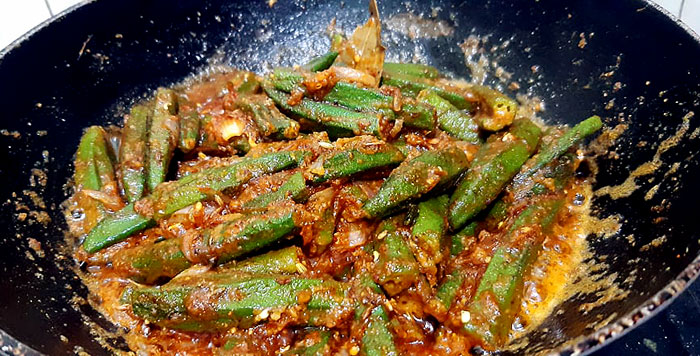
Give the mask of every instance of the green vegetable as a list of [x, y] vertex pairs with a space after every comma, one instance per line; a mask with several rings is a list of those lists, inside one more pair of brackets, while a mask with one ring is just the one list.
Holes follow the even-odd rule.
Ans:
[[455, 137], [464, 141], [476, 144], [481, 144], [481, 139], [479, 136], [479, 126], [474, 118], [467, 112], [463, 110], [459, 110], [448, 101], [440, 96], [437, 92], [430, 90], [423, 90], [418, 95], [418, 100], [430, 105], [435, 108], [437, 115], [438, 125], [442, 130]]
[[306, 119], [324, 126], [330, 135], [337, 137], [368, 134], [380, 136], [379, 114], [375, 113], [356, 112], [336, 105], [315, 101], [308, 98], [301, 99], [299, 103], [294, 105], [289, 105], [290, 95], [275, 89], [265, 83], [263, 87], [268, 96], [282, 109], [287, 112], [298, 117]]
[[186, 99], [180, 96], [178, 105], [179, 109], [179, 136], [178, 147], [182, 152], [187, 153], [193, 150], [196, 146], [199, 138], [200, 126], [201, 123], [199, 115], [196, 109], [189, 104]]
[[149, 127], [149, 122], [152, 111], [150, 108], [144, 105], [136, 105], [130, 109], [130, 114], [125, 117], [119, 154], [119, 174], [126, 199], [130, 203], [139, 199], [144, 195], [145, 189], [145, 177], [146, 146]]
[[431, 66], [420, 64], [385, 62], [383, 68], [384, 74], [389, 75], [398, 75], [408, 77], [432, 79], [436, 79], [441, 77], [441, 75], [437, 69]]
[[[527, 245], [518, 250], [509, 249], [502, 247], [497, 250], [491, 260], [477, 290], [474, 300], [469, 308], [471, 321], [464, 325], [464, 330], [473, 335], [489, 343], [499, 342], [507, 337], [514, 315], [517, 310], [517, 305], [513, 305], [516, 296], [522, 292], [519, 288], [522, 288], [523, 274], [536, 255], [531, 245]], [[498, 309], [485, 306], [489, 302], [485, 300], [487, 293], [496, 303]], [[493, 309], [497, 310], [497, 314], [493, 314]]]
[[301, 172], [297, 172], [289, 177], [285, 183], [280, 186], [277, 190], [262, 194], [244, 204], [243, 208], [247, 209], [258, 210], [267, 208], [270, 204], [290, 198], [295, 201], [303, 200], [308, 194], [305, 177]]
[[486, 215], [483, 221], [484, 227], [488, 230], [496, 230], [499, 226], [508, 216], [509, 205], [502, 197], [493, 202]]
[[452, 228], [456, 230], [461, 228], [478, 213], [484, 209], [494, 200], [534, 151], [541, 133], [540, 129], [528, 120], [524, 119], [516, 122], [504, 136], [491, 136], [486, 144], [479, 149], [470, 169], [457, 187], [450, 200], [448, 219]]
[[369, 356], [396, 356], [399, 354], [394, 343], [393, 336], [389, 328], [389, 318], [383, 306], [375, 306], [368, 319], [368, 323], [362, 338], [362, 345], [361, 349], [362, 355]]
[[329, 51], [329, 52], [314, 58], [301, 67], [304, 69], [312, 72], [316, 72], [325, 70], [329, 68], [334, 62], [338, 55], [338, 51]]
[[79, 189], [99, 190], [101, 186], [100, 180], [95, 163], [94, 154], [95, 143], [100, 136], [102, 128], [98, 126], [92, 126], [87, 128], [80, 141], [76, 155], [74, 166], [75, 166], [74, 178], [75, 184]]
[[482, 104], [480, 108], [481, 114], [477, 116], [478, 121], [481, 128], [488, 131], [499, 131], [512, 123], [518, 110], [518, 106], [517, 102], [499, 91], [493, 89], [485, 86], [475, 85], [469, 89], [481, 97]]
[[[545, 192], [531, 196], [526, 202], [526, 207], [519, 211], [517, 205], [509, 209], [510, 218], [499, 239], [502, 244], [495, 252], [480, 282], [469, 309], [470, 314], [473, 321], [465, 325], [465, 330], [487, 342], [500, 344], [505, 341], [518, 310], [523, 287], [523, 279], [531, 265], [535, 261], [545, 234], [550, 231], [558, 212], [564, 204], [563, 187], [552, 193]], [[561, 179], [571, 179], [572, 170], [560, 169]], [[559, 163], [553, 161], [553, 165], [571, 166], [571, 160]], [[486, 306], [495, 302], [497, 308]]]
[[181, 179], [170, 184], [161, 186], [146, 198], [154, 205], [154, 218], [143, 216], [134, 211], [133, 204], [128, 205], [114, 215], [102, 220], [88, 235], [83, 244], [84, 249], [88, 252], [92, 253], [124, 239], [130, 235], [155, 224], [155, 220], [167, 217], [176, 211], [209, 197], [204, 191], [218, 192], [225, 189], [238, 187], [253, 178], [295, 166], [306, 155], [296, 151], [267, 154], [258, 158], [245, 158], [229, 166], [213, 168], [185, 176]]
[[399, 293], [412, 285], [420, 275], [419, 266], [410, 248], [404, 239], [400, 230], [400, 222], [404, 216], [395, 216], [381, 223], [375, 235], [376, 245], [374, 249], [375, 261], [374, 280], [391, 296], [395, 295]]
[[100, 190], [121, 201], [119, 194], [118, 185], [115, 174], [112, 160], [108, 151], [106, 134], [102, 128], [98, 129], [98, 134], [93, 144], [93, 157], [95, 166], [100, 182]]
[[437, 273], [437, 264], [443, 260], [445, 251], [443, 248], [447, 245], [445, 237], [448, 226], [445, 217], [449, 200], [448, 195], [443, 195], [418, 203], [418, 214], [412, 229], [412, 236], [418, 250], [414, 249], [414, 253], [421, 267], [422, 272], [434, 278]]
[[222, 266], [226, 270], [258, 274], [296, 274], [302, 272], [306, 267], [304, 261], [304, 255], [300, 248], [296, 246], [293, 246], [273, 251], [260, 255], [252, 257], [237, 263]]
[[299, 123], [287, 117], [279, 111], [271, 100], [261, 95], [243, 97], [239, 99], [237, 104], [246, 112], [250, 113], [256, 125], [263, 136], [280, 140], [285, 139], [292, 139], [297, 137], [299, 133], [300, 127]]
[[456, 270], [451, 273], [445, 276], [445, 278], [440, 285], [439, 285], [435, 294], [436, 299], [444, 306], [445, 310], [449, 310], [459, 290], [463, 283], [465, 278], [465, 274], [458, 270]]
[[[402, 119], [405, 126], [426, 130], [432, 130], [435, 125], [435, 116], [429, 107], [406, 100], [401, 104], [401, 110], [397, 112], [393, 111], [395, 100], [393, 96], [384, 94], [375, 89], [361, 88], [353, 84], [340, 81], [323, 97], [324, 101], [343, 107], [370, 113], [374, 112], [379, 114], [387, 120]], [[284, 68], [275, 68], [272, 83], [276, 89], [288, 93], [302, 88], [303, 75], [293, 70]]]
[[113, 263], [115, 269], [124, 271], [124, 275], [140, 283], [152, 284], [162, 278], [170, 278], [174, 277], [183, 271], [192, 266], [185, 256], [182, 251], [182, 239], [177, 238], [163, 240], [150, 244], [140, 245], [134, 248], [121, 251], [115, 255]]
[[169, 89], [159, 88], [156, 94], [155, 103], [148, 139], [147, 168], [146, 182], [149, 190], [152, 191], [161, 183], [165, 181], [166, 174], [175, 148], [179, 140], [179, 127], [177, 115], [177, 103], [175, 93]]
[[92, 126], [87, 129], [81, 139], [76, 155], [74, 163], [75, 170], [74, 179], [76, 195], [76, 201], [84, 215], [80, 228], [83, 233], [89, 231], [108, 213], [102, 201], [91, 196], [88, 192], [102, 191], [109, 196], [115, 205], [122, 203], [118, 191], [118, 187], [116, 183], [111, 159], [107, 152], [107, 144], [104, 130], [98, 126]]
[[[375, 145], [361, 149], [351, 149], [333, 153], [327, 156], [321, 156], [319, 159], [323, 161], [321, 174], [316, 175], [312, 182], [316, 183], [321, 183], [331, 179], [335, 179], [350, 176], [354, 174], [384, 167], [397, 165], [405, 159], [404, 155], [390, 144], [383, 143], [380, 145]], [[312, 175], [317, 171], [311, 170]]]
[[154, 212], [154, 218], [158, 220], [169, 216], [176, 211], [209, 197], [206, 191], [217, 192], [227, 189], [236, 188], [254, 178], [297, 166], [309, 154], [299, 151], [288, 151], [267, 154], [257, 158], [244, 158], [231, 165], [227, 166], [207, 169], [184, 177], [171, 184], [165, 185], [152, 193], [148, 198], [153, 202]]
[[[163, 277], [173, 277], [191, 266], [192, 259], [197, 262], [222, 264], [230, 261], [240, 256], [266, 246], [289, 234], [297, 227], [294, 220], [294, 206], [280, 207], [264, 214], [252, 214], [239, 219], [223, 223], [212, 228], [199, 231], [192, 230], [186, 240], [175, 238], [139, 246], [135, 248], [123, 251], [116, 256], [117, 264], [123, 267], [130, 278], [143, 283], [151, 283]], [[183, 252], [186, 249], [192, 252], [187, 258]], [[183, 247], [183, 241], [188, 241], [189, 245]]]
[[336, 226], [336, 217], [334, 213], [334, 209], [333, 202], [336, 195], [336, 188], [329, 187], [312, 195], [309, 199], [307, 206], [313, 209], [312, 213], [319, 218], [311, 224], [303, 227], [301, 234], [304, 238], [305, 243], [308, 241], [310, 245], [309, 249], [312, 255], [317, 255], [323, 253], [332, 242]]
[[407, 201], [418, 198], [435, 188], [446, 184], [452, 181], [468, 167], [469, 163], [464, 152], [455, 145], [442, 149], [427, 151], [410, 160], [406, 161], [392, 172], [382, 185], [377, 194], [364, 204], [363, 209], [369, 217], [381, 217], [403, 205]]
[[382, 84], [399, 88], [404, 96], [415, 97], [422, 91], [428, 89], [436, 93], [448, 101], [458, 109], [470, 111], [474, 109], [474, 104], [465, 98], [466, 97], [455, 90], [452, 90], [435, 85], [432, 81], [425, 79], [396, 74], [384, 73]]
[[284, 356], [298, 355], [307, 356], [316, 356], [325, 354], [330, 352], [328, 344], [331, 337], [331, 332], [323, 329], [313, 328], [305, 332], [303, 339], [296, 343], [294, 347], [283, 353]]
[[261, 84], [257, 76], [253, 72], [244, 71], [239, 73], [243, 78], [241, 82], [236, 90], [239, 94], [254, 94], [260, 91]]
[[99, 251], [101, 249], [123, 240], [132, 234], [155, 225], [155, 220], [143, 216], [134, 211], [134, 204], [131, 203], [119, 211], [101, 221], [89, 232], [82, 245], [85, 251], [92, 253]]
[[458, 255], [464, 251], [468, 250], [469, 246], [475, 241], [476, 231], [478, 226], [477, 222], [471, 222], [459, 231], [453, 234], [451, 238], [450, 254], [454, 256]]
[[[138, 317], [160, 326], [184, 331], [213, 332], [226, 330], [233, 327], [244, 328], [266, 320], [274, 313], [285, 314], [289, 308], [302, 307], [310, 313], [326, 313], [347, 304], [348, 285], [330, 279], [314, 278], [303, 278], [285, 275], [259, 275], [225, 271], [223, 272], [206, 272], [201, 274], [176, 278], [163, 286], [155, 287], [136, 287], [126, 290], [122, 298], [123, 302], [131, 305], [134, 314]], [[302, 315], [297, 315], [297, 325], [313, 325], [315, 317], [304, 321]], [[301, 293], [308, 296], [307, 302], [301, 298]]]
[[295, 219], [298, 207], [292, 205], [277, 206], [262, 215], [254, 214], [242, 219], [223, 223], [212, 228], [193, 232], [194, 236], [189, 239], [191, 246], [185, 247], [191, 251], [189, 258], [202, 263], [213, 261], [220, 264], [227, 262], [237, 257], [265, 246], [293, 232], [299, 226]]
[[526, 167], [528, 169], [518, 174], [516, 180], [527, 178], [556, 158], [560, 156], [571, 148], [576, 143], [599, 130], [602, 126], [602, 122], [599, 116], [593, 116], [576, 125], [567, 131], [560, 137], [544, 147], [542, 147], [539, 153], [534, 157], [532, 162], [528, 162]]

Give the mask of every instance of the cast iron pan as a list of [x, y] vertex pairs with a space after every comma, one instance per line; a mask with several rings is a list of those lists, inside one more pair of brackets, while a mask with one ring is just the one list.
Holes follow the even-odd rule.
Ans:
[[[66, 183], [72, 172], [71, 161], [83, 126], [118, 122], [129, 104], [160, 86], [172, 84], [211, 65], [228, 64], [264, 73], [271, 64], [297, 64], [327, 49], [328, 42], [323, 30], [334, 16], [339, 27], [349, 31], [366, 18], [366, 0], [348, 0], [343, 2], [279, 0], [271, 9], [265, 1], [209, 0], [205, 1], [123, 0], [91, 2], [66, 12], [0, 52], [0, 129], [7, 129], [0, 136], [0, 220], [4, 228], [0, 238], [0, 342], [5, 353], [71, 354], [82, 350], [96, 355], [106, 353], [90, 332], [90, 327], [114, 328], [86, 304], [70, 303], [85, 297], [87, 292], [70, 268], [72, 260], [59, 257], [65, 226], [59, 205], [67, 196]], [[547, 110], [541, 116], [550, 123], [574, 123], [595, 112], [605, 117], [608, 127], [627, 122], [629, 128], [615, 146], [615, 153], [598, 158], [598, 187], [622, 183], [634, 168], [652, 159], [661, 141], [676, 133], [688, 111], [700, 112], [700, 45], [698, 37], [650, 3], [637, 0], [597, 1], [434, 1], [410, 3], [383, 1], [380, 6], [384, 19], [406, 12], [442, 20], [455, 29], [451, 36], [411, 41], [399, 32], [385, 31], [389, 56], [409, 58], [416, 53], [439, 68], [467, 78], [470, 74], [458, 45], [471, 34], [490, 35], [489, 45], [510, 44], [493, 55], [523, 88], [545, 100]], [[689, 127], [677, 144], [660, 155], [663, 161], [655, 172], [635, 181], [641, 187], [628, 197], [615, 199], [605, 196], [594, 199], [594, 213], [602, 218], [618, 213], [624, 227], [609, 238], [590, 236], [596, 258], [610, 267], [598, 273], [629, 292], [584, 313], [579, 306], [598, 297], [582, 293], [567, 301], [530, 338], [524, 351], [589, 352], [650, 317], [690, 283], [697, 274], [700, 228], [696, 205], [700, 198], [698, 154], [700, 141], [692, 137], [700, 116], [689, 119]], [[22, 222], [19, 213], [27, 211], [22, 204], [32, 210], [46, 212], [52, 220], [45, 225], [30, 216]], [[45, 187], [35, 178], [31, 181], [33, 167], [48, 172]], [[41, 242], [45, 257], [28, 247], [29, 237]], [[37, 192], [45, 202], [32, 201], [25, 189]], [[109, 338], [108, 344], [123, 349], [123, 340]], [[647, 200], [649, 189], [658, 184], [657, 193]], [[579, 48], [581, 32], [587, 38], [585, 48]], [[608, 324], [602, 330], [591, 325]], [[615, 106], [606, 109], [612, 98]]]

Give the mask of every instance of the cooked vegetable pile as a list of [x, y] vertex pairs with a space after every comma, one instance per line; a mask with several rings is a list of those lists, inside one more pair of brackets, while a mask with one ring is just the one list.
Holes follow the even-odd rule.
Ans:
[[423, 64], [385, 63], [377, 12], [349, 38], [334, 34], [330, 52], [296, 68], [277, 68], [265, 76], [233, 69], [175, 89], [159, 88], [153, 99], [133, 106], [120, 127], [88, 127], [84, 133], [75, 158], [74, 193], [66, 212], [73, 234], [82, 238], [75, 257], [83, 263], [86, 279], [102, 313], [132, 333], [126, 339], [132, 349], [150, 353], [233, 354], [336, 354], [391, 355], [406, 353], [460, 354], [477, 347], [494, 350], [507, 343], [519, 312], [525, 284], [545, 240], [555, 228], [564, 229], [572, 222], [568, 209], [586, 180], [575, 172], [585, 158], [579, 142], [603, 126], [596, 115], [571, 128], [541, 125], [520, 114], [517, 102], [495, 89], [447, 78], [436, 69]]

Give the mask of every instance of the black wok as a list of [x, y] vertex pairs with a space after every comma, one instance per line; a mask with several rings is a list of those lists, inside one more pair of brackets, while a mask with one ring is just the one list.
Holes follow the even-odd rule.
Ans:
[[[59, 205], [66, 197], [71, 160], [83, 126], [119, 122], [125, 108], [160, 85], [170, 85], [211, 65], [228, 64], [264, 73], [271, 63], [293, 64], [326, 50], [327, 42], [323, 30], [334, 16], [340, 28], [349, 30], [366, 18], [366, 0], [350, 0], [342, 2], [281, 0], [270, 9], [266, 1], [211, 0], [196, 2], [125, 0], [91, 2], [66, 12], [0, 52], [0, 129], [7, 129], [0, 136], [0, 218], [5, 229], [0, 236], [0, 346], [7, 353], [71, 354], [81, 350], [94, 354], [106, 353], [89, 330], [96, 327], [113, 328], [88, 305], [70, 301], [86, 297], [86, 291], [71, 269], [72, 260], [60, 257], [65, 226]], [[405, 11], [430, 17], [432, 13], [455, 29], [449, 37], [417, 39], [415, 46], [401, 33], [386, 31], [386, 46], [391, 57], [421, 54], [429, 63], [460, 76], [470, 76], [458, 44], [471, 34], [491, 35], [489, 44], [511, 43], [499, 51], [501, 64], [525, 90], [545, 100], [547, 110], [541, 116], [550, 123], [574, 123], [594, 112], [606, 117], [608, 127], [624, 123], [630, 125], [610, 154], [599, 157], [596, 188], [622, 183], [633, 169], [652, 159], [661, 141], [676, 133], [688, 111], [700, 112], [700, 44], [698, 37], [651, 4], [640, 0], [598, 1], [432, 1], [411, 3], [385, 1], [379, 5], [384, 19]], [[530, 338], [524, 351], [588, 352], [648, 319], [670, 301], [697, 276], [700, 228], [696, 205], [700, 199], [699, 164], [700, 140], [691, 138], [700, 118], [695, 117], [678, 144], [661, 154], [663, 162], [656, 171], [635, 181], [641, 187], [627, 197], [600, 196], [593, 201], [594, 215], [604, 218], [618, 213], [623, 224], [619, 232], [607, 238], [590, 236], [596, 260], [604, 261], [610, 268], [597, 273], [629, 291], [624, 298], [615, 298], [584, 313], [578, 306], [596, 299], [596, 295], [580, 294], [567, 301]], [[31, 215], [20, 222], [23, 204], [36, 211], [45, 211], [52, 220], [43, 224]], [[44, 187], [36, 176], [31, 181], [32, 167], [47, 171], [48, 178]], [[40, 241], [45, 258], [29, 247], [29, 237]], [[45, 202], [33, 201], [25, 189], [37, 192]], [[125, 346], [117, 337], [105, 341], [118, 348]], [[656, 194], [647, 199], [649, 189], [658, 184]], [[581, 32], [588, 42], [580, 49]], [[676, 172], [668, 173], [675, 162], [679, 162]], [[595, 321], [607, 327], [592, 328]]]

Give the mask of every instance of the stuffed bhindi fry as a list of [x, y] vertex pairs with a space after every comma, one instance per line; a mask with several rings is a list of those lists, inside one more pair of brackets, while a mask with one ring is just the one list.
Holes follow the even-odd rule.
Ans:
[[[538, 266], [543, 255], [566, 262], [575, 249], [585, 248], [585, 237], [577, 226], [587, 212], [580, 204], [588, 198], [592, 178], [578, 168], [589, 160], [585, 144], [604, 124], [596, 115], [570, 127], [544, 124], [528, 110], [519, 110], [518, 102], [497, 89], [465, 82], [427, 64], [385, 62], [379, 14], [373, 3], [369, 20], [347, 36], [333, 32], [329, 51], [292, 67], [280, 67], [258, 74], [232, 68], [154, 92], [150, 99], [133, 104], [120, 127], [89, 126], [82, 135], [74, 160], [73, 192], [65, 212], [81, 273], [96, 308], [121, 329], [128, 347], [140, 354], [237, 355], [393, 355], [412, 354], [459, 355], [476, 350], [502, 350], [518, 334], [513, 325], [528, 329], [542, 320], [523, 316], [523, 304], [540, 309], [532, 293], [560, 295], [563, 287], [545, 281], [553, 271]], [[119, 142], [115, 151], [108, 143]]]

